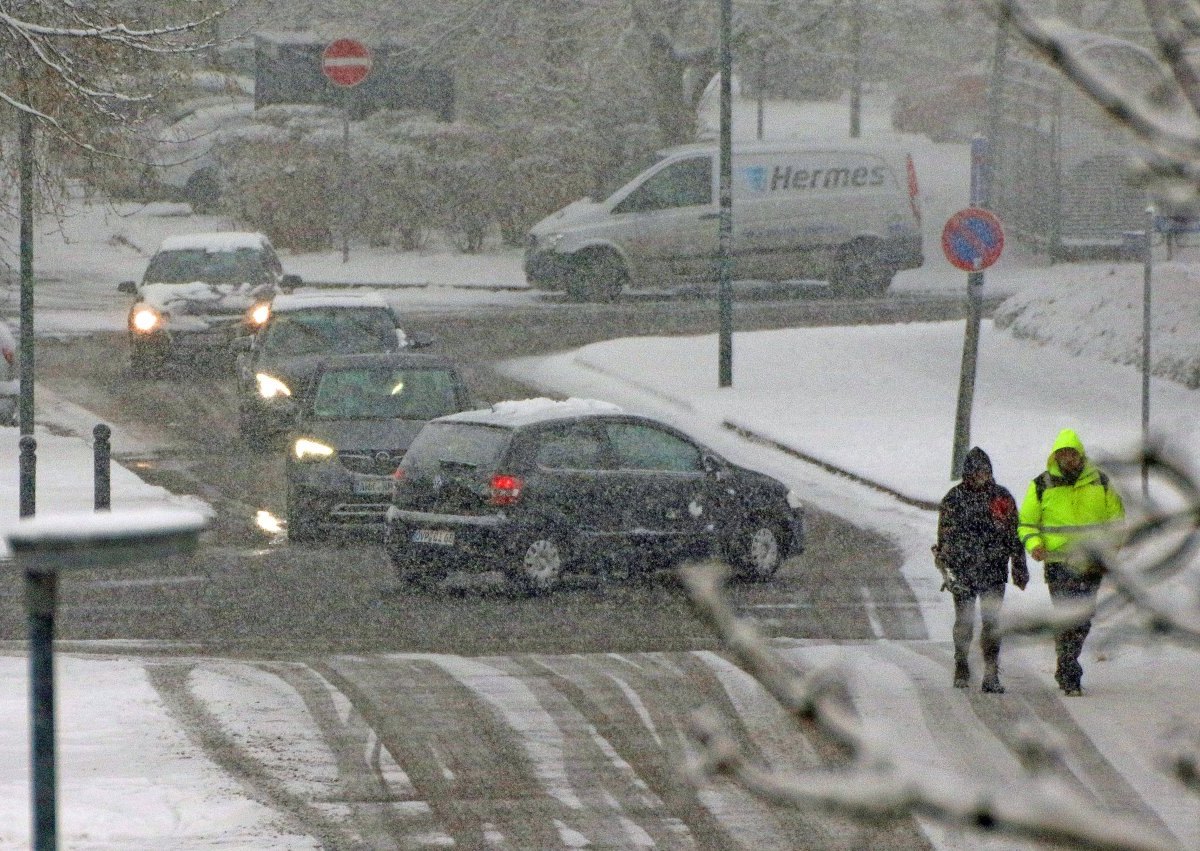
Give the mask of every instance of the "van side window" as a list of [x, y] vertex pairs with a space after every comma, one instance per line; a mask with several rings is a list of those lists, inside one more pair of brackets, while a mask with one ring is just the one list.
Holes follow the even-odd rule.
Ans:
[[712, 159], [709, 155], [675, 162], [656, 173], [635, 190], [614, 209], [615, 213], [639, 212], [712, 204]]
[[618, 468], [628, 470], [646, 470], [684, 472], [694, 472], [702, 469], [701, 453], [697, 447], [676, 435], [648, 425], [625, 423], [611, 423], [604, 427], [614, 449]]

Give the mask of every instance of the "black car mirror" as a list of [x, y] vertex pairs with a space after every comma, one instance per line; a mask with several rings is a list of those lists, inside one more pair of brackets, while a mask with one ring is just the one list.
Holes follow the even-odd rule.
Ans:
[[286, 292], [290, 292], [301, 286], [303, 282], [301, 276], [294, 274], [284, 274], [281, 279], [280, 284], [280, 288]]
[[119, 293], [133, 295], [137, 295], [137, 285], [135, 281], [129, 280], [119, 282], [117, 289]]

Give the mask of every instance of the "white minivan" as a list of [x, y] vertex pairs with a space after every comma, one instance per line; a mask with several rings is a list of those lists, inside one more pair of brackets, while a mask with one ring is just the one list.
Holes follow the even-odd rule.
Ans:
[[[733, 277], [740, 280], [784, 281], [805, 278], [827, 279], [834, 290], [845, 295], [882, 295], [898, 271], [919, 267], [924, 261], [915, 171], [909, 154], [862, 140], [805, 140], [782, 142], [735, 143], [732, 151]], [[719, 151], [713, 143], [684, 145], [659, 152], [658, 160], [602, 202], [581, 198], [532, 227], [525, 254], [525, 274], [532, 287], [564, 291], [573, 301], [612, 301], [625, 289], [653, 289], [716, 281], [718, 274], [719, 213]]]

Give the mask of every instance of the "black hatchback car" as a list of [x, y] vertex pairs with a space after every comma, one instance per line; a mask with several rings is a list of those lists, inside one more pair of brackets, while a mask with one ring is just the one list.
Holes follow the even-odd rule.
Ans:
[[335, 356], [320, 362], [288, 447], [286, 470], [287, 488], [287, 528], [290, 541], [312, 540], [331, 526], [381, 525], [389, 505], [394, 472], [415, 435], [428, 420], [468, 408], [471, 400], [458, 370], [450, 360], [432, 355], [393, 353]]
[[659, 567], [688, 556], [726, 557], [740, 578], [761, 581], [771, 578], [787, 556], [804, 550], [803, 506], [797, 496], [777, 480], [733, 464], [670, 426], [599, 401], [537, 399], [499, 403], [490, 409], [465, 412], [430, 421], [416, 436], [396, 471], [396, 484], [385, 527], [385, 547], [402, 582], [426, 585], [438, 582], [450, 571], [501, 571], [530, 593], [549, 590], [571, 569], [601, 559], [625, 574]]

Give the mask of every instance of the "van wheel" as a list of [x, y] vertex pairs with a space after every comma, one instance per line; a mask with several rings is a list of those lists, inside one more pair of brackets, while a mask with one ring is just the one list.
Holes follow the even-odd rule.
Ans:
[[565, 546], [559, 538], [544, 534], [536, 534], [526, 539], [524, 543], [517, 551], [516, 555], [519, 561], [513, 568], [513, 577], [516, 585], [524, 592], [531, 595], [546, 593], [554, 588], [561, 582], [567, 563]]
[[628, 275], [619, 258], [610, 252], [588, 254], [578, 258], [567, 284], [567, 293], [569, 300], [577, 302], [614, 302], [618, 300], [622, 290], [628, 281]]
[[867, 297], [883, 295], [890, 285], [895, 273], [882, 259], [880, 250], [874, 241], [860, 240], [844, 245], [838, 252], [830, 278], [830, 286], [839, 295], [849, 297]]

